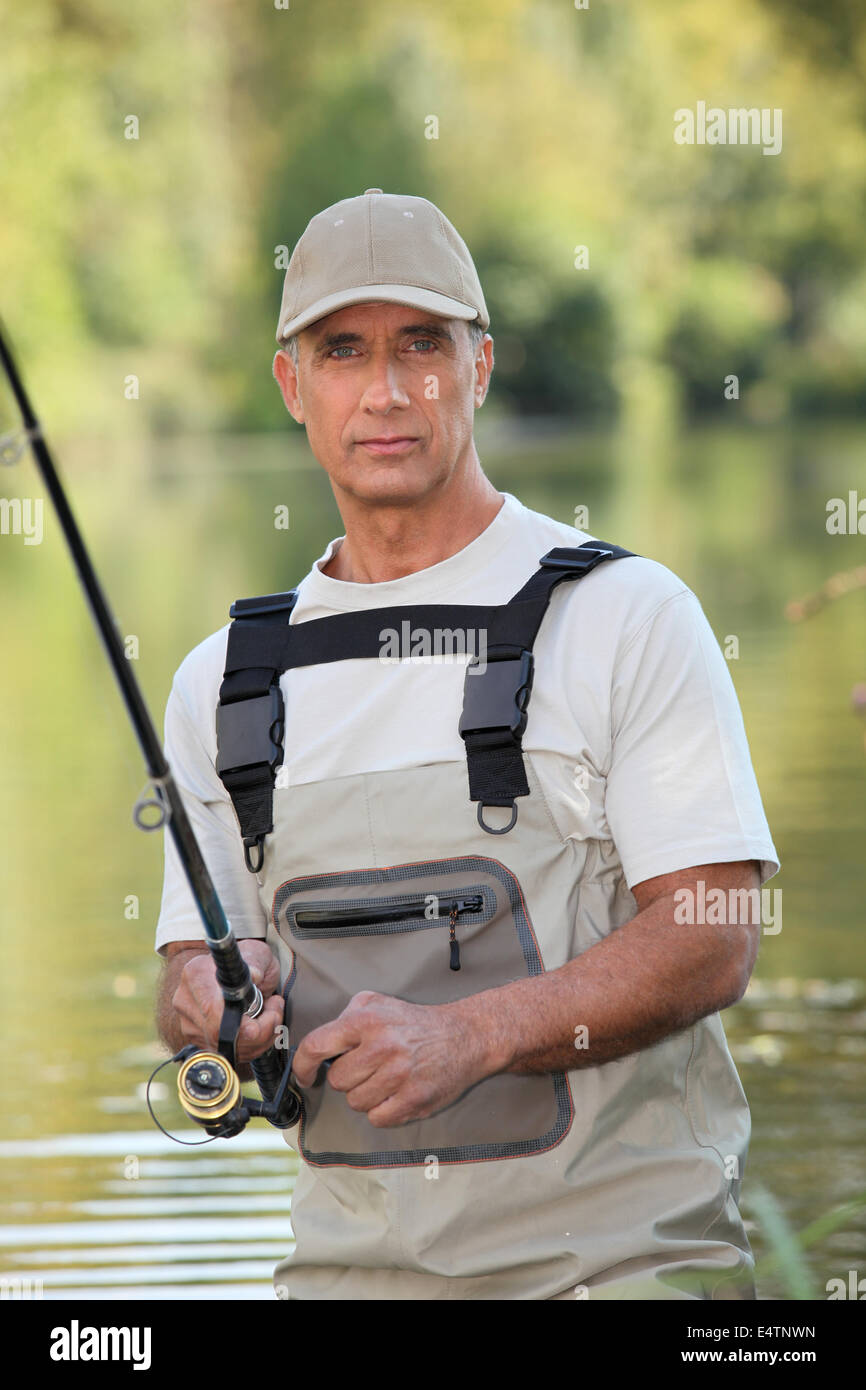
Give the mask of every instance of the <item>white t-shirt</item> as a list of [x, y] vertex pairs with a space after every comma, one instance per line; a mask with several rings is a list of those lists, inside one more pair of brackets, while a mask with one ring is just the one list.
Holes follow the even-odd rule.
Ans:
[[[764, 882], [780, 868], [757, 787], [739, 705], [725, 660], [695, 595], [667, 567], [643, 557], [604, 562], [582, 580], [563, 583], [555, 590], [535, 643], [535, 676], [523, 746], [531, 755], [553, 816], [564, 836], [612, 840], [629, 888], [647, 879], [705, 863], [758, 860]], [[285, 764], [276, 795], [291, 795], [292, 785], [432, 763], [466, 761], [459, 729], [466, 656], [450, 660], [411, 658], [395, 663], [355, 659], [293, 670], [281, 676], [286, 709]], [[581, 545], [590, 536], [524, 506], [508, 493], [490, 525], [468, 546], [440, 563], [393, 581], [366, 584], [336, 580], [320, 572], [344, 538], [335, 539], [298, 587], [292, 623], [368, 608], [425, 603], [504, 604], [536, 570], [540, 557], [553, 547]], [[165, 751], [229, 921], [238, 937], [265, 937], [267, 922], [254, 877], [244, 865], [240, 834], [228, 794], [216, 774], [215, 712], [225, 661], [228, 624], [190, 651], [176, 673], [166, 709]], [[156, 944], [204, 937], [200, 919], [169, 833], [165, 835], [166, 868]]]

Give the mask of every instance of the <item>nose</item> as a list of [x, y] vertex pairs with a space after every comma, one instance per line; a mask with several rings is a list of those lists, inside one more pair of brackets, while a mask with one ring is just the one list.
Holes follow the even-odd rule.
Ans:
[[360, 403], [361, 409], [376, 413], [388, 414], [393, 408], [405, 407], [410, 404], [410, 399], [403, 384], [400, 366], [389, 354], [371, 356], [369, 373]]

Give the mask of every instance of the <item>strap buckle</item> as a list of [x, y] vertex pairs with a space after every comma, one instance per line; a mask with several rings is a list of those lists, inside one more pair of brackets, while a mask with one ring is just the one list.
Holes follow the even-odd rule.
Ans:
[[280, 685], [272, 685], [267, 694], [218, 705], [216, 715], [217, 747], [216, 772], [222, 779], [225, 775], [267, 766], [274, 772], [283, 759], [284, 707]]
[[539, 562], [541, 566], [554, 570], [585, 572], [592, 568], [602, 560], [613, 557], [613, 551], [608, 548], [587, 544], [580, 547], [570, 556], [564, 552], [564, 548], [555, 548], [542, 557]]
[[527, 721], [527, 709], [533, 681], [534, 659], [532, 651], [505, 647], [493, 647], [487, 650], [485, 666], [475, 657], [468, 663], [464, 683], [464, 697], [463, 708], [458, 728], [461, 738], [482, 733], [507, 733], [510, 742], [520, 743]]
[[[233, 797], [265, 786], [272, 790], [276, 769], [283, 762], [284, 704], [279, 684], [274, 684], [265, 695], [249, 697], [230, 703], [218, 705], [216, 715], [217, 749], [216, 771]], [[258, 873], [263, 866], [265, 830], [243, 836], [244, 860], [249, 873]]]
[[298, 598], [298, 590], [291, 590], [285, 592], [245, 599], [234, 600], [229, 611], [232, 618], [248, 618], [292, 611]]

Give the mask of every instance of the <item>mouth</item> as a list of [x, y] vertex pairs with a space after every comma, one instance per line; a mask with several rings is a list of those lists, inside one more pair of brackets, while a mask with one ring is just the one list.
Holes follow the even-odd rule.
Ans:
[[405, 453], [420, 441], [415, 437], [391, 435], [360, 440], [356, 442], [370, 453], [380, 456]]

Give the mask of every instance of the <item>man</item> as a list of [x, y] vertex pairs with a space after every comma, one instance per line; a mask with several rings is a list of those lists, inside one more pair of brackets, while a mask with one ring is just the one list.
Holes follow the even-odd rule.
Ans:
[[[760, 913], [739, 910], [696, 921], [683, 902], [743, 903], [778, 869], [729, 672], [695, 596], [664, 566], [592, 540], [500, 493], [483, 473], [473, 441], [473, 414], [484, 402], [494, 361], [486, 307], [470, 253], [452, 226], [427, 200], [369, 190], [313, 217], [287, 270], [274, 369], [285, 403], [329, 477], [345, 527], [292, 595], [260, 601], [189, 654], [177, 673], [165, 716], [167, 751], [231, 922], [268, 1003], [240, 1032], [244, 1061], [262, 1053], [286, 1018], [305, 1114], [289, 1138], [303, 1157], [292, 1206], [297, 1249], [275, 1272], [278, 1296], [305, 1299], [754, 1298], [751, 1254], [736, 1205], [749, 1135], [749, 1113], [717, 1013], [744, 993], [758, 948]], [[214, 1043], [222, 1003], [170, 839], [157, 944], [167, 957], [160, 993], [160, 1027], [168, 1046]], [[265, 708], [265, 735], [277, 735], [273, 701], [286, 710], [282, 758], [227, 750]], [[442, 632], [467, 638], [458, 656], [435, 648]], [[222, 746], [213, 731], [218, 695]]]

